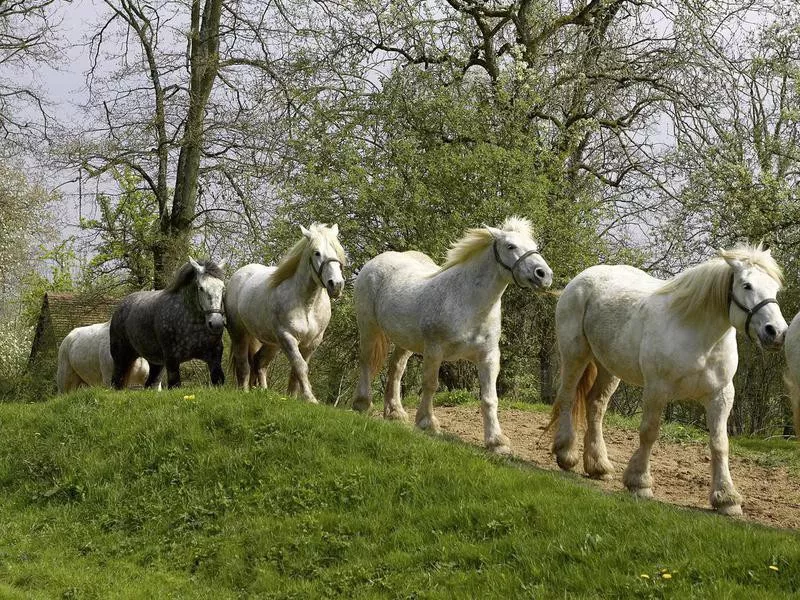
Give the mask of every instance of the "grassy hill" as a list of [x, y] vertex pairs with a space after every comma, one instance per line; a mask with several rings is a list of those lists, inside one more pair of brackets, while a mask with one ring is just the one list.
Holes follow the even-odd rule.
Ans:
[[327, 407], [310, 406], [272, 394], [201, 389], [160, 393], [84, 391], [42, 404], [0, 404], [0, 598], [240, 598], [387, 597], [391, 598], [512, 597], [766, 598], [789, 597], [800, 588], [800, 540], [795, 532], [783, 532], [591, 489], [575, 477], [536, 471], [514, 461], [492, 457], [464, 444], [432, 438], [398, 425]]

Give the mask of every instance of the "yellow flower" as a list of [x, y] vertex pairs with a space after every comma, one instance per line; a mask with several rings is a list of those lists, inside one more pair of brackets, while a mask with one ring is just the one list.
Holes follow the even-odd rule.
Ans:
[[774, 565], [769, 565], [768, 568], [773, 571], [778, 572], [779, 570], [778, 566]]
[[662, 573], [661, 577], [664, 579], [671, 579], [672, 577], [672, 575], [670, 573], [666, 572], [664, 573]]
[[183, 398], [184, 400], [189, 401], [195, 400], [195, 395], [193, 394], [189, 395], [185, 395]]
[[648, 574], [644, 574], [644, 573], [640, 575], [640, 578], [645, 579], [650, 579], [650, 576]]

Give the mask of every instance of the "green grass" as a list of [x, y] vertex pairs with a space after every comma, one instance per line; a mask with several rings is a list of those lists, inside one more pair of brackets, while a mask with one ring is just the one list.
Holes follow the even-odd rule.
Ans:
[[[272, 394], [198, 390], [160, 393], [84, 391], [41, 404], [3, 404], [0, 408], [0, 597], [7, 598], [445, 598], [508, 597], [766, 598], [789, 597], [800, 587], [800, 545], [798, 535], [595, 490], [573, 476], [538, 471], [511, 460], [494, 458], [473, 447], [429, 437], [404, 427], [329, 407], [310, 406]], [[661, 569], [668, 569], [672, 579], [661, 578]]]

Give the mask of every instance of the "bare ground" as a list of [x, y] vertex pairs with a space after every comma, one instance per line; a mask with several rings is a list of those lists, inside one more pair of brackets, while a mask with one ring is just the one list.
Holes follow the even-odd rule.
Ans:
[[[745, 457], [731, 455], [730, 468], [734, 482], [743, 497], [744, 519], [775, 527], [800, 528], [800, 481], [784, 467], [764, 467]], [[707, 444], [696, 442], [677, 443], [660, 440], [654, 446], [651, 463], [656, 500], [689, 507], [710, 510], [708, 498], [710, 483], [710, 456]], [[515, 456], [540, 468], [558, 471], [554, 456], [549, 453], [551, 435], [541, 435], [549, 416], [541, 413], [501, 408], [500, 419], [504, 432], [511, 440], [513, 452]], [[469, 443], [483, 445], [482, 420], [478, 406], [458, 406], [454, 407], [437, 407], [435, 411], [443, 432], [455, 435]], [[610, 459], [616, 468], [614, 478], [609, 481], [586, 480], [607, 491], [623, 490], [621, 475], [638, 442], [638, 431], [606, 426], [604, 433]]]

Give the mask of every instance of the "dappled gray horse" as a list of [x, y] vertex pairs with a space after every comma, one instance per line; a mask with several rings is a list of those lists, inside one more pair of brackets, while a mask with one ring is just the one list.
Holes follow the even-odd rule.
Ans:
[[223, 301], [224, 282], [222, 268], [224, 262], [218, 265], [212, 261], [195, 262], [191, 257], [178, 271], [169, 286], [163, 290], [137, 292], [125, 297], [111, 318], [110, 339], [111, 353], [114, 360], [113, 387], [121, 389], [125, 374], [136, 357], [144, 357], [150, 364], [150, 373], [144, 386], [151, 387], [159, 380], [163, 366], [167, 368], [168, 388], [180, 386], [180, 364], [191, 359], [199, 359], [208, 363], [212, 385], [224, 384], [224, 373], [221, 366], [223, 347], [222, 336], [225, 324]]

